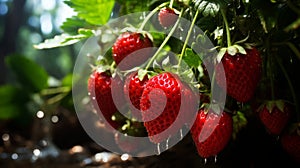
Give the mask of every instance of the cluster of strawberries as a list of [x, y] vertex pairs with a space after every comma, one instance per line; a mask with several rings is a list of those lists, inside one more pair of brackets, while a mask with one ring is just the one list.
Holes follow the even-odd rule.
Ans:
[[[217, 155], [227, 144], [230, 141], [233, 130], [233, 122], [231, 114], [223, 111], [216, 111], [213, 109], [198, 105], [199, 93], [195, 93], [192, 88], [175, 73], [163, 71], [155, 75], [150, 78], [146, 75], [140, 76], [137, 71], [133, 71], [122, 77], [116, 75], [112, 75], [110, 71], [102, 71], [94, 70], [91, 75], [88, 81], [88, 89], [90, 97], [100, 116], [114, 129], [129, 135], [138, 136], [148, 136], [151, 142], [158, 144], [166, 140], [172, 135], [176, 134], [183, 126], [190, 125], [191, 129], [190, 131], [198, 152], [200, 156], [206, 158]], [[233, 48], [236, 52], [225, 51], [214, 65], [215, 80], [219, 87], [226, 91], [227, 95], [239, 102], [245, 103], [249, 101], [253, 96], [261, 77], [262, 65], [262, 60], [259, 51], [254, 47], [244, 49], [239, 47]], [[138, 66], [146, 62], [153, 54], [152, 50], [153, 44], [152, 40], [145, 33], [135, 32], [125, 32], [118, 37], [112, 48], [112, 57], [119, 68], [123, 70]], [[270, 133], [277, 135], [281, 134], [290, 117], [290, 111], [289, 104], [283, 101], [274, 101], [274, 102], [262, 105], [258, 110], [260, 119]], [[164, 8], [160, 10], [158, 19], [161, 25], [166, 28], [172, 26], [177, 20], [176, 14], [172, 8]], [[292, 153], [299, 148], [299, 140], [300, 136], [289, 136], [282, 136], [283, 147], [289, 152]], [[122, 134], [117, 134], [116, 141], [125, 152], [131, 152], [136, 148], [132, 142], [128, 143]], [[119, 113], [120, 108], [125, 106], [129, 108], [130, 118], [126, 117]], [[124, 124], [129, 123], [125, 120], [130, 120], [131, 125], [124, 129]], [[116, 95], [112, 94], [112, 88], [118, 94]], [[225, 81], [222, 77], [223, 71], [225, 74]], [[133, 55], [131, 60], [128, 55]], [[125, 139], [122, 143], [120, 138]], [[137, 52], [140, 50], [144, 52]], [[189, 120], [192, 118], [196, 120]]]

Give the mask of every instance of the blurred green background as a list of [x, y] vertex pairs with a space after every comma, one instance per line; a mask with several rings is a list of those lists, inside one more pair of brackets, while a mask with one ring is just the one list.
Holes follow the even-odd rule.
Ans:
[[[10, 133], [11, 134], [19, 134], [27, 139], [34, 139], [37, 132], [33, 131], [37, 113], [39, 110], [48, 111], [49, 115], [58, 115], [60, 120], [67, 124], [71, 120], [76, 121], [76, 114], [73, 108], [71, 92], [72, 78], [72, 72], [75, 59], [80, 48], [75, 45], [50, 49], [38, 50], [33, 46], [62, 32], [60, 27], [65, 20], [75, 14], [73, 10], [61, 0], [0, 0], [0, 97], [0, 134]], [[66, 108], [67, 112], [61, 113], [60, 107]], [[80, 127], [78, 123], [73, 123], [71, 127]], [[69, 114], [67, 121], [63, 118]]]
[[48, 38], [50, 38], [61, 32], [60, 27], [65, 19], [75, 14], [74, 12], [70, 7], [63, 3], [63, 0], [0, 0], [0, 40], [1, 38], [0, 46], [1, 74], [0, 83], [2, 84], [13, 80], [4, 63], [4, 57], [11, 54], [19, 53], [33, 60], [45, 68], [48, 73], [52, 76], [59, 79], [72, 71], [75, 55], [74, 46], [47, 50], [37, 50], [32, 46], [41, 42]]

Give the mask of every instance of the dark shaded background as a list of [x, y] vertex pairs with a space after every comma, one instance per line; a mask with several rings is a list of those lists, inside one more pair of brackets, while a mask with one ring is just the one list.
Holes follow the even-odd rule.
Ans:
[[[145, 167], [158, 168], [177, 167], [181, 168], [186, 167], [252, 167], [258, 168], [261, 167], [299, 167], [299, 165], [288, 156], [282, 149], [277, 137], [273, 137], [268, 134], [256, 117], [249, 119], [248, 126], [239, 133], [236, 140], [232, 140], [228, 146], [219, 154], [217, 163], [214, 163], [214, 158], [208, 159], [206, 164], [197, 154], [195, 147], [189, 135], [181, 142], [171, 149], [163, 153], [159, 156], [155, 156], [144, 158], [135, 158], [129, 162], [123, 162], [117, 161], [113, 163], [115, 167]], [[36, 33], [40, 35], [41, 41], [58, 33], [59, 29], [55, 29], [49, 34], [43, 34], [40, 28], [40, 22], [36, 27], [28, 24], [28, 19], [32, 16], [39, 17], [43, 12], [37, 14], [29, 2], [31, 0], [12, 0], [8, 1], [0, 0], [1, 6], [5, 4], [8, 10], [7, 13], [1, 12], [0, 19], [0, 84], [13, 83], [14, 79], [11, 74], [5, 63], [5, 57], [11, 54], [18, 53], [33, 59], [44, 67], [50, 74], [59, 79], [72, 72], [73, 65], [77, 52], [72, 46], [55, 49], [39, 51], [34, 50], [32, 46], [33, 42], [28, 38], [32, 33]], [[95, 143], [88, 137], [78, 121], [75, 113], [71, 111], [65, 111], [60, 114], [60, 122], [53, 127], [53, 141], [61, 150], [66, 151], [76, 145], [80, 145], [86, 147], [90, 156], [94, 154], [105, 150]], [[34, 122], [25, 126], [14, 121], [1, 121], [0, 126], [0, 134], [8, 133], [15, 138], [12, 142], [13, 145], [20, 145], [20, 143], [30, 140], [32, 137]], [[65, 161], [53, 160], [41, 162], [37, 163], [37, 167], [81, 167], [74, 158], [70, 157], [70, 160], [66, 159]], [[5, 160], [0, 160], [0, 164], [4, 165], [4, 167], [15, 167], [16, 165], [26, 167], [36, 167], [29, 163], [25, 163], [19, 162], [14, 165]], [[94, 164], [89, 167], [109, 167], [112, 165], [106, 164]], [[4, 141], [0, 139], [0, 146], [4, 146]], [[46, 11], [55, 16], [54, 8], [53, 11]], [[32, 53], [27, 56], [26, 53]], [[0, 8], [1, 11], [5, 8]]]

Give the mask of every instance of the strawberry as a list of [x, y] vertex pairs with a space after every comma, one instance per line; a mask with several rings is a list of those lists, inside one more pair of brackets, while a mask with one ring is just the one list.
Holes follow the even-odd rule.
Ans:
[[207, 111], [203, 108], [201, 108], [198, 113], [197, 117], [191, 129], [191, 134], [199, 155], [204, 158], [209, 158], [207, 157], [215, 156], [220, 152], [222, 151], [229, 141], [231, 137], [233, 129], [233, 123], [232, 118], [228, 113], [224, 112], [220, 114], [216, 114], [211, 108]]
[[166, 28], [170, 27], [174, 25], [178, 18], [177, 14], [175, 13], [174, 9], [167, 7], [162, 9], [161, 9], [158, 14], [158, 18], [159, 22], [160, 23], [162, 27]]
[[269, 132], [274, 135], [279, 135], [285, 127], [291, 115], [291, 106], [287, 103], [281, 100], [276, 100], [278, 101], [269, 101], [263, 104], [259, 107], [257, 111], [258, 111], [259, 117], [261, 121], [268, 131]]
[[201, 100], [200, 101], [201, 93], [199, 96], [199, 94], [197, 95], [187, 84], [182, 82], [183, 85], [181, 90], [181, 94], [183, 98], [182, 100], [181, 107], [179, 108], [183, 109], [183, 112], [179, 113], [179, 114], [178, 118], [181, 120], [180, 124], [184, 123], [185, 124], [190, 128], [195, 120], [198, 109], [199, 103]]
[[111, 75], [105, 72], [98, 72], [96, 69], [90, 76], [88, 80], [88, 90], [89, 96], [90, 96], [95, 109], [96, 109], [98, 114], [103, 117], [108, 122], [111, 127], [115, 128], [115, 129], [119, 127], [121, 123], [121, 121], [117, 121], [113, 120], [113, 116], [117, 114], [118, 110], [113, 100], [111, 90], [111, 84], [113, 79], [112, 79]]
[[[149, 37], [145, 34], [145, 35], [141, 33], [135, 32], [125, 32], [119, 36], [113, 45], [112, 48], [113, 59], [121, 70], [125, 70], [130, 69], [139, 65], [145, 62], [152, 54], [152, 50], [153, 44]], [[121, 66], [119, 64], [122, 62]], [[126, 56], [130, 55], [130, 57]]]
[[[176, 75], [168, 72], [164, 72], [153, 77], [149, 79], [145, 86], [140, 102], [140, 106], [142, 114], [142, 120], [143, 120], [151, 142], [155, 143], [159, 143], [165, 140], [176, 133], [180, 130], [184, 123], [181, 118], [185, 114], [190, 115], [188, 114], [193, 112], [188, 110], [191, 108], [187, 108], [186, 102], [181, 102], [181, 96], [185, 96], [182, 100], [186, 97], [193, 97], [186, 94], [192, 93], [193, 92], [188, 92], [186, 86], [180, 81]], [[191, 101], [189, 105], [194, 106]]]
[[284, 133], [281, 137], [281, 145], [284, 150], [297, 162], [300, 163], [300, 138], [299, 129], [298, 131], [294, 131], [291, 133]]
[[126, 77], [125, 81], [124, 90], [125, 99], [126, 99], [133, 116], [134, 117], [139, 120], [141, 119], [140, 105], [140, 101], [145, 85], [148, 80], [148, 76], [146, 74], [143, 79], [144, 80], [140, 80], [138, 77], [138, 76], [137, 72], [134, 72], [132, 73]]
[[[256, 88], [260, 79], [261, 75], [262, 59], [261, 61], [260, 55], [257, 49], [253, 47], [252, 49], [241, 50], [245, 52], [240, 53], [236, 52], [229, 54], [229, 51], [226, 51], [221, 60], [216, 66], [216, 80], [219, 86], [221, 86], [224, 90], [226, 89], [228, 95], [229, 95], [235, 99], [240, 102], [246, 102], [250, 100], [253, 96]], [[223, 70], [222, 66], [223, 64], [226, 80], [222, 74]]]

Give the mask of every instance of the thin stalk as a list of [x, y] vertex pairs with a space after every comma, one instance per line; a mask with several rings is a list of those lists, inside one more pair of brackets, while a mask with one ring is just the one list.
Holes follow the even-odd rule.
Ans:
[[293, 43], [289, 42], [286, 42], [286, 44], [294, 53], [297, 57], [299, 60], [300, 58], [300, 52]]
[[268, 71], [270, 80], [271, 88], [271, 96], [272, 100], [275, 100], [275, 93], [274, 84], [274, 80], [272, 72], [270, 72], [272, 67], [272, 59], [268, 60], [269, 62], [269, 68], [271, 69], [268, 69], [269, 73]]
[[281, 43], [272, 43], [272, 45], [278, 46], [287, 45], [292, 51], [299, 60], [300, 60], [300, 52], [294, 44], [290, 42], [283, 42]]
[[210, 97], [213, 98], [214, 93], [215, 79], [215, 71], [214, 71], [212, 76], [211, 83], [211, 90]]
[[114, 67], [116, 64], [116, 62], [114, 60], [110, 66], [110, 69], [114, 69]]
[[192, 32], [192, 30], [194, 26], [197, 16], [198, 18], [199, 10], [197, 10], [195, 15], [193, 19], [190, 27], [186, 38], [182, 49], [181, 52], [179, 59], [178, 66], [178, 72], [182, 61], [182, 58], [185, 53], [186, 48], [190, 37]]
[[65, 93], [71, 91], [71, 88], [66, 86], [66, 87], [51, 88], [45, 89], [41, 91], [41, 95], [49, 95], [61, 93]]
[[183, 12], [183, 9], [182, 9], [179, 15], [178, 19], [168, 35], [158, 49], [152, 57], [146, 66], [145, 70], [147, 70], [151, 65], [154, 61], [162, 49], [168, 41], [173, 34], [178, 25]]
[[65, 97], [69, 94], [67, 93], [62, 93], [60, 94], [59, 94], [53, 97], [48, 99], [46, 102], [46, 104], [51, 105], [59, 102]]
[[268, 77], [270, 81], [271, 91], [271, 100], [275, 100], [275, 95], [274, 84], [274, 80], [272, 72], [272, 63], [273, 61], [272, 56], [270, 52], [270, 44], [269, 37], [266, 42], [267, 56], [267, 77]]
[[300, 123], [300, 112], [299, 105], [297, 101], [297, 96], [296, 96], [294, 88], [288, 74], [286, 70], [280, 61], [277, 57], [277, 56], [275, 57], [277, 62], [283, 73], [288, 83], [291, 94], [296, 108], [296, 111], [297, 119]]
[[300, 15], [300, 9], [296, 7], [295, 3], [294, 5], [292, 1], [291, 3], [291, 0], [287, 0], [287, 4], [288, 6], [291, 10], [299, 15]]
[[170, 2], [169, 7], [172, 8], [173, 6], [174, 0], [170, 0]]
[[165, 6], [169, 4], [169, 2], [164, 2], [166, 3], [163, 3], [150, 12], [144, 20], [141, 25], [139, 29], [137, 30], [142, 31], [143, 30], [146, 24], [155, 13], [159, 10]]
[[231, 45], [231, 41], [230, 32], [229, 25], [227, 20], [226, 15], [223, 9], [221, 10], [221, 14], [223, 18], [223, 20], [225, 24], [226, 33], [227, 41], [227, 46], [230, 47]]

